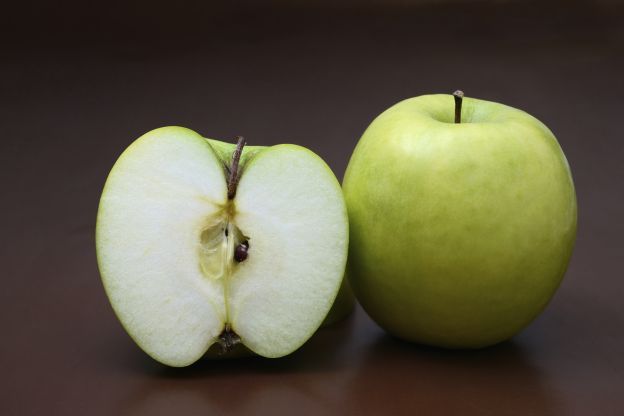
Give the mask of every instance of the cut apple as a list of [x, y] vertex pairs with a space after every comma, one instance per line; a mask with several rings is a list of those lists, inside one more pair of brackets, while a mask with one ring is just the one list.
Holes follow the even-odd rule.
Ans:
[[134, 142], [119, 158], [108, 177], [99, 206], [96, 234], [98, 262], [104, 286], [114, 310], [128, 333], [144, 351], [158, 361], [171, 366], [187, 366], [204, 355], [211, 345], [219, 343], [226, 352], [239, 342], [255, 353], [267, 357], [280, 357], [295, 351], [316, 331], [328, 313], [341, 285], [346, 261], [348, 241], [348, 220], [340, 186], [332, 172], [316, 154], [300, 146], [242, 147], [206, 139], [191, 130], [177, 127], [166, 127], [149, 132]]

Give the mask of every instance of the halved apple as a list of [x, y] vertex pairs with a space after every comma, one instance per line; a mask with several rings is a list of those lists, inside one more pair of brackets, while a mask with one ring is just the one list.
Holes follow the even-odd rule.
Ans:
[[135, 141], [120, 157], [111, 171], [103, 191], [97, 216], [96, 241], [98, 263], [104, 286], [113, 308], [125, 329], [142, 349], [159, 362], [172, 366], [186, 366], [198, 360], [216, 342], [226, 351], [240, 343], [262, 357], [280, 357], [295, 351], [316, 331], [328, 313], [341, 285], [346, 262], [348, 241], [348, 220], [340, 185], [327, 165], [313, 152], [297, 145], [280, 145], [269, 147], [244, 146], [243, 140], [234, 145], [207, 139], [188, 129], [177, 127], [166, 127], [151, 131]]

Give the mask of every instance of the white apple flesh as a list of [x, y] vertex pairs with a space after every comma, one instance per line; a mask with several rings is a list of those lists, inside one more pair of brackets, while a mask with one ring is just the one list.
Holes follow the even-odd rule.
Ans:
[[[235, 195], [228, 195], [228, 172], [233, 146], [207, 139], [188, 129], [169, 127], [151, 131], [134, 142], [119, 158], [108, 177], [99, 206], [96, 231], [97, 256], [103, 283], [115, 312], [128, 333], [144, 351], [158, 361], [171, 366], [187, 366], [204, 355], [211, 345], [219, 342], [227, 349], [239, 342], [256, 354], [267, 357], [282, 357], [299, 348], [319, 327], [330, 309], [342, 282], [348, 247], [348, 220], [340, 186], [332, 172], [316, 154], [300, 146], [245, 147], [242, 152]], [[236, 249], [246, 251], [244, 258], [235, 258]]]

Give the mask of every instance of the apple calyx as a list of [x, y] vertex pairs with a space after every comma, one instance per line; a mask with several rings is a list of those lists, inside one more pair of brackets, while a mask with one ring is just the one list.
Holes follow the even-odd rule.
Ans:
[[232, 350], [237, 344], [241, 343], [241, 339], [231, 328], [230, 324], [226, 324], [224, 329], [218, 338], [218, 343], [220, 347], [220, 351], [219, 354], [222, 355], [226, 354]]
[[455, 117], [454, 121], [457, 125], [461, 123], [461, 114], [462, 102], [464, 95], [463, 91], [459, 90], [457, 90], [451, 95], [453, 95], [455, 103]]

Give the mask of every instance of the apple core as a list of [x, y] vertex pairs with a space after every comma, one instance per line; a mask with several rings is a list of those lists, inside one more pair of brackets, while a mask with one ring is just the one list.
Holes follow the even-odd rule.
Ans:
[[221, 219], [215, 224], [209, 226], [202, 231], [200, 237], [200, 264], [202, 272], [208, 278], [217, 280], [231, 276], [235, 261], [239, 262], [242, 260], [235, 260], [236, 252], [239, 246], [248, 239], [235, 224], [228, 219]]
[[229, 351], [240, 342], [240, 337], [233, 331], [228, 304], [228, 280], [232, 278], [236, 266], [247, 258], [249, 245], [247, 236], [235, 225], [234, 220], [236, 211], [234, 201], [236, 190], [241, 174], [239, 170], [240, 159], [245, 143], [245, 139], [239, 135], [236, 147], [232, 155], [231, 166], [225, 166], [227, 180], [228, 198], [223, 209], [214, 221], [201, 232], [200, 241], [200, 264], [202, 272], [207, 278], [215, 280], [222, 280], [225, 305], [225, 323], [223, 332], [219, 336], [219, 343], [224, 354]]
[[200, 238], [200, 262], [202, 272], [209, 278], [216, 280], [231, 277], [235, 263], [239, 263], [247, 258], [248, 241], [249, 237], [244, 236], [240, 229], [235, 225], [233, 220], [236, 212], [233, 200], [236, 194], [236, 190], [240, 177], [239, 164], [245, 140], [242, 136], [238, 136], [236, 147], [232, 155], [231, 165], [225, 167], [227, 177], [228, 198], [224, 207], [201, 233]]

